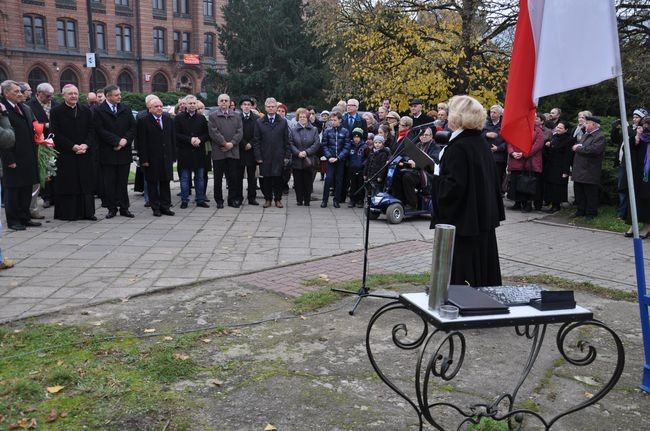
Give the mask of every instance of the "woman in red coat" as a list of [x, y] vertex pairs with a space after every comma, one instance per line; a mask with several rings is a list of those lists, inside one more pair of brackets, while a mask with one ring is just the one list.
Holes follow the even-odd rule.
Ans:
[[[544, 119], [538, 113], [535, 118], [535, 126], [533, 140], [533, 145], [528, 153], [524, 153], [515, 146], [509, 143], [508, 146], [508, 169], [511, 175], [511, 179], [508, 194], [509, 199], [516, 202], [510, 209], [515, 210], [520, 210], [524, 212], [532, 212], [531, 200], [535, 202], [536, 209], [541, 209], [541, 187], [542, 159], [542, 151], [544, 147], [544, 135], [542, 127]], [[522, 176], [532, 176], [536, 178], [536, 191], [533, 193], [526, 193], [519, 191], [517, 185]]]

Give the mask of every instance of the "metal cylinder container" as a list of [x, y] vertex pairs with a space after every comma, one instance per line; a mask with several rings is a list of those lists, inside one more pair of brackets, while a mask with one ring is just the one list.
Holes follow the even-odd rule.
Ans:
[[441, 305], [444, 305], [448, 298], [448, 292], [451, 276], [453, 257], [455, 234], [456, 229], [455, 226], [446, 224], [436, 224], [435, 228], [433, 249], [431, 274], [429, 290], [428, 306], [430, 310], [438, 310]]

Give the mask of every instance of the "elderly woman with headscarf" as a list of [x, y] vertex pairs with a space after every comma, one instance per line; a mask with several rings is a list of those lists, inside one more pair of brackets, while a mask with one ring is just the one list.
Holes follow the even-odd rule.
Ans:
[[501, 276], [495, 228], [505, 219], [498, 177], [491, 152], [482, 132], [486, 116], [485, 109], [477, 100], [469, 96], [462, 95], [453, 97], [449, 103], [449, 126], [453, 132], [441, 159], [439, 179], [436, 183], [436, 192], [437, 210], [431, 224], [432, 229], [437, 223], [450, 224], [456, 227], [451, 283], [475, 286], [492, 286], [501, 284]]

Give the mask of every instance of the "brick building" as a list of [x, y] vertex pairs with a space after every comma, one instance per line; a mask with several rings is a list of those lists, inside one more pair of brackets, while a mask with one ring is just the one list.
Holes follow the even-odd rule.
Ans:
[[[198, 94], [202, 89], [202, 83], [208, 69], [225, 70], [225, 61], [218, 50], [215, 23], [221, 19], [221, 7], [226, 0], [0, 0], [0, 81], [8, 78], [29, 82], [33, 89], [41, 82], [50, 82], [57, 89], [68, 83], [76, 84], [83, 93], [112, 83], [117, 84], [125, 91], [147, 92], [154, 91], [183, 91]], [[91, 69], [86, 67], [86, 53], [90, 52], [87, 1], [91, 4], [92, 18], [98, 64], [95, 74], [95, 86], [91, 83]]]

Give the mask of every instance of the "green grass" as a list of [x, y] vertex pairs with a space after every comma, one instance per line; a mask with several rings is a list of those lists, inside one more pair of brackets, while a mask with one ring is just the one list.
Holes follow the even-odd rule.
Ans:
[[[115, 336], [90, 335], [82, 328], [54, 325], [30, 324], [17, 331], [1, 328], [0, 333], [0, 414], [6, 418], [3, 426], [15, 423], [23, 417], [36, 418], [39, 430], [62, 430], [83, 429], [104, 430], [127, 429], [162, 429], [167, 421], [172, 417], [172, 429], [202, 429], [201, 420], [194, 417], [191, 412], [196, 403], [181, 393], [170, 389], [170, 385], [181, 380], [195, 377], [202, 372], [210, 372], [211, 368], [200, 365], [203, 332], [174, 336], [173, 340], [164, 340], [160, 337], [140, 338], [125, 333]], [[46, 419], [53, 409], [68, 416], [47, 424]], [[47, 387], [62, 386], [60, 392], [48, 393]]]
[[[618, 218], [615, 207], [611, 206], [601, 206], [598, 211], [598, 215], [591, 221], [587, 220], [583, 217], [578, 217], [573, 219], [569, 219], [569, 223], [577, 226], [586, 227], [620, 233], [626, 232], [630, 226], [626, 225], [624, 221]], [[564, 216], [569, 217], [575, 212], [575, 208], [565, 208], [558, 214]]]
[[467, 429], [469, 431], [508, 431], [508, 426], [506, 421], [496, 421], [490, 418], [482, 418], [479, 424], [469, 426]]

